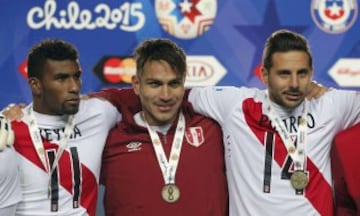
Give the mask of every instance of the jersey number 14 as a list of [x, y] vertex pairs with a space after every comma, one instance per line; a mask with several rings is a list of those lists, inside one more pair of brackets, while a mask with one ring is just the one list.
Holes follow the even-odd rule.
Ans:
[[[275, 139], [275, 134], [271, 132], [266, 132], [265, 138], [266, 137], [264, 145], [265, 145], [266, 152], [265, 157], [264, 173], [263, 188], [263, 192], [266, 193], [270, 193], [271, 191], [271, 179], [272, 163], [274, 160]], [[290, 180], [291, 176], [293, 172], [292, 168], [293, 162], [292, 158], [288, 155], [287, 156], [285, 162], [282, 166], [281, 174], [280, 178], [283, 180]], [[303, 195], [304, 193], [304, 189], [298, 190], [300, 189], [294, 189], [296, 195]], [[294, 142], [295, 146], [296, 146], [296, 141]], [[289, 185], [291, 188], [291, 185], [289, 181]]]

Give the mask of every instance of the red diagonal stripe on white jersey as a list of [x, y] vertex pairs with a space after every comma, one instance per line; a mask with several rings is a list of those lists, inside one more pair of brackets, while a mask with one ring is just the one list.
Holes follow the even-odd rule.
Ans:
[[[28, 128], [28, 126], [23, 122], [12, 122], [12, 126], [15, 133], [15, 139], [14, 146], [17, 152], [19, 153], [45, 172], [45, 169], [40, 159], [37, 154], [33, 144], [32, 143]], [[96, 181], [96, 178], [92, 172], [81, 162], [81, 172], [80, 205], [85, 208], [90, 216], [95, 216], [98, 189], [98, 185]], [[59, 161], [58, 166], [59, 171], [60, 175], [60, 185], [64, 188], [71, 194], [73, 194], [73, 185], [72, 178], [73, 180], [72, 168], [70, 159], [70, 155], [68, 151], [64, 151]], [[58, 145], [45, 141], [44, 146], [45, 150], [55, 149], [57, 152]], [[50, 203], [49, 208], [50, 210]]]
[[[264, 145], [265, 141], [265, 132], [269, 132], [276, 133], [275, 142], [274, 154], [273, 159], [275, 160], [279, 167], [284, 167], [288, 154], [284, 144], [277, 132], [271, 128], [270, 122], [265, 123], [262, 125], [259, 124], [260, 120], [263, 116], [262, 107], [262, 103], [255, 102], [251, 97], [243, 102], [243, 106], [244, 116], [247, 123], [249, 127], [253, 132], [256, 136], [261, 144]], [[332, 215], [333, 213], [332, 191], [330, 186], [322, 174], [316, 166], [308, 156], [307, 159], [307, 170], [309, 173], [309, 183], [305, 190], [305, 197], [311, 202], [314, 207], [318, 211], [320, 215]], [[319, 199], [319, 194], [321, 194], [321, 197], [326, 197], [323, 199]]]

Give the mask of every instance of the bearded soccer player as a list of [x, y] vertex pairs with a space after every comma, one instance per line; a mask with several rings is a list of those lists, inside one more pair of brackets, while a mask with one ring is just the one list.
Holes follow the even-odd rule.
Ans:
[[28, 82], [32, 92], [33, 102], [23, 109], [23, 116], [20, 121], [13, 121], [12, 126], [15, 133], [15, 141], [14, 146], [20, 158], [21, 184], [23, 199], [17, 207], [16, 215], [49, 216], [89, 215], [95, 216], [99, 177], [102, 151], [108, 132], [115, 124], [118, 117], [118, 111], [107, 102], [95, 98], [86, 100], [80, 100], [81, 80], [81, 70], [77, 51], [73, 45], [61, 40], [45, 40], [31, 48], [28, 57]]
[[245, 215], [333, 215], [333, 202], [332, 183], [330, 165], [330, 151], [333, 137], [338, 132], [360, 121], [360, 94], [354, 91], [334, 90], [329, 91], [323, 96], [315, 100], [308, 100], [304, 97], [309, 92], [313, 74], [312, 57], [308, 43], [302, 35], [286, 30], [275, 31], [267, 40], [264, 48], [262, 75], [268, 90], [262, 90], [243, 88], [216, 88], [192, 89], [189, 98], [195, 110], [216, 120], [222, 127], [226, 145], [225, 148], [230, 200], [230, 216]]
[[[190, 90], [188, 98], [196, 112], [212, 118], [218, 122], [222, 128], [229, 193], [229, 216], [253, 215], [333, 215], [333, 200], [330, 158], [330, 151], [334, 135], [340, 131], [360, 121], [360, 94], [354, 91], [338, 90], [334, 89], [325, 93], [322, 97], [309, 101], [306, 97], [311, 89], [313, 70], [311, 50], [307, 41], [301, 34], [287, 30], [280, 30], [273, 33], [266, 41], [263, 56], [262, 77], [268, 89], [262, 90], [253, 88], [217, 87], [194, 88]], [[132, 101], [122, 96], [126, 90], [121, 90], [111, 96], [118, 101], [117, 107], [125, 99], [130, 107], [136, 106]]]

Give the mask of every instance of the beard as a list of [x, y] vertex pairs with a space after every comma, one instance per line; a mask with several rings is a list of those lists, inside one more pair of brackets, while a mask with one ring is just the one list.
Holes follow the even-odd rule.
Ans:
[[71, 115], [76, 114], [79, 110], [79, 105], [69, 106], [70, 105], [66, 106], [66, 105], [62, 107], [62, 114]]

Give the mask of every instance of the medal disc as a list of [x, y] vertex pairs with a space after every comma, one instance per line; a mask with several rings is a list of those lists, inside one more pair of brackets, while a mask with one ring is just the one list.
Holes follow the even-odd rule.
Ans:
[[303, 190], [307, 185], [309, 181], [307, 174], [303, 171], [294, 171], [292, 175], [290, 180], [293, 187], [298, 190]]
[[180, 197], [180, 192], [178, 187], [174, 184], [166, 184], [162, 189], [161, 195], [164, 201], [168, 202], [169, 203], [173, 203], [177, 201]]

